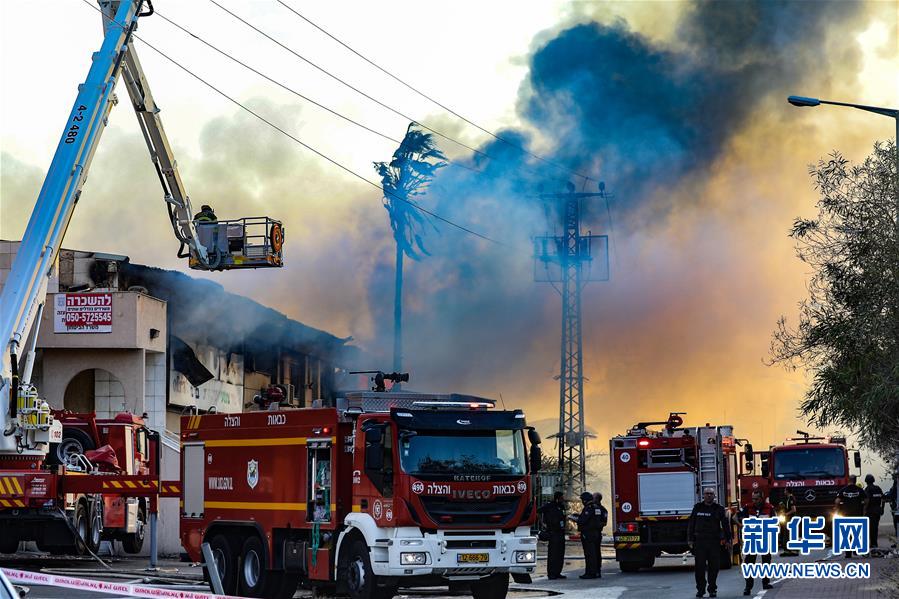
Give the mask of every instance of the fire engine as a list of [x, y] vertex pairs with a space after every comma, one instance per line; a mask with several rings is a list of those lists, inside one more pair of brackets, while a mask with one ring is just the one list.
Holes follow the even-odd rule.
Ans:
[[[127, 553], [139, 553], [143, 547], [150, 508], [148, 496], [156, 493], [148, 481], [158, 476], [158, 462], [154, 459], [159, 436], [144, 426], [144, 420], [126, 412], [111, 419], [96, 419], [95, 414], [54, 411], [55, 419], [63, 425], [61, 442], [52, 444], [43, 468], [0, 469], [0, 505], [8, 509], [0, 510], [0, 524], [5, 534], [0, 540], [0, 553], [14, 553], [21, 541], [35, 541], [40, 549], [51, 553], [80, 555], [89, 551], [96, 552], [102, 540], [119, 540]], [[110, 491], [118, 486], [139, 490], [140, 496], [107, 492], [82, 484], [80, 493], [65, 483], [79, 476], [100, 473], [114, 477], [102, 479]], [[138, 481], [117, 479], [116, 475], [139, 477]], [[21, 467], [34, 462], [16, 460]]]
[[444, 585], [469, 590], [477, 598], [504, 599], [510, 578], [527, 583], [536, 566], [537, 539], [529, 530], [536, 517], [529, 478], [540, 466], [539, 435], [527, 425], [521, 410], [496, 411], [492, 400], [464, 395], [375, 390], [346, 393], [330, 407], [187, 416], [182, 419], [182, 543], [192, 559], [200, 561], [203, 543], [209, 543], [224, 592], [257, 597], [292, 597], [300, 582], [347, 594], [354, 599], [392, 598], [399, 587]]
[[[179, 257], [188, 258], [190, 268], [211, 271], [282, 266], [283, 229], [280, 222], [263, 216], [213, 222], [196, 220], [146, 76], [133, 43], [139, 19], [154, 14], [151, 0], [98, 0], [104, 35], [100, 49], [92, 55], [90, 70], [76, 96], [11, 269], [0, 293], [0, 518], [4, 535], [0, 541], [2, 551], [14, 551], [20, 539], [34, 539], [52, 551], [74, 546], [87, 550], [106, 534], [122, 539], [132, 550], [142, 543], [141, 509], [149, 510], [152, 529], [156, 498], [165, 491], [158, 478], [158, 462], [149, 467], [144, 461], [154, 454], [153, 438], [140, 420], [126, 414], [106, 422], [81, 419], [90, 431], [99, 426], [93, 439], [112, 448], [90, 455], [71, 439], [87, 440], [90, 434], [72, 422], [70, 439], [64, 438], [64, 421], [57, 418], [31, 381], [36, 352], [37, 332], [32, 325], [40, 321], [56, 260], [111, 110], [119, 102], [114, 92], [118, 79], [122, 78], [163, 190], [163, 198], [175, 238], [180, 244]], [[54, 444], [56, 456], [47, 457]]]
[[[656, 558], [663, 553], [678, 554], [688, 551], [687, 525], [693, 506], [702, 500], [702, 488], [716, 488], [717, 502], [728, 508], [735, 506], [738, 499], [735, 442], [731, 426], [716, 426], [682, 427], [681, 413], [671, 413], [667, 421], [637, 423], [625, 434], [610, 439], [611, 481], [614, 504], [613, 515], [613, 538], [617, 560], [622, 571], [629, 572], [652, 567]], [[733, 556], [722, 546], [722, 568], [730, 567]], [[649, 428], [663, 424], [661, 431]]]
[[[800, 436], [789, 439], [783, 444], [771, 447], [766, 451], [755, 453], [751, 445], [744, 446], [740, 480], [741, 503], [748, 504], [751, 500], [751, 492], [761, 490], [776, 507], [784, 503], [785, 489], [790, 489], [794, 498], [798, 516], [823, 516], [829, 520], [833, 517], [836, 497], [839, 491], [848, 484], [850, 475], [849, 456], [845, 437], [813, 437], [803, 431], [796, 431]], [[853, 451], [855, 469], [860, 469], [861, 461], [859, 451]]]

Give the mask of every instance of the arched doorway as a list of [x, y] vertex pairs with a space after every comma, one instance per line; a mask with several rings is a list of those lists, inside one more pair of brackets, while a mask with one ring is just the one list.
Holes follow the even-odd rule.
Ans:
[[98, 418], [109, 418], [120, 412], [124, 411], [126, 403], [124, 386], [118, 378], [107, 370], [97, 368], [84, 370], [75, 375], [70, 381], [65, 389], [63, 401], [63, 408], [73, 412], [96, 412]]

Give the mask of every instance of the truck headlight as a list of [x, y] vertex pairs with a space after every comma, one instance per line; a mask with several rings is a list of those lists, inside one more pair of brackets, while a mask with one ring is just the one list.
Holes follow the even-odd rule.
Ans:
[[777, 516], [777, 519], [780, 524], [781, 522], [781, 524], [786, 522], [786, 518], [785, 515], [781, 514]]
[[524, 551], [515, 551], [514, 560], [515, 558], [515, 563], [536, 563], [536, 552], [533, 550], [526, 550]]
[[427, 553], [423, 552], [410, 552], [408, 553], [401, 553], [400, 555], [401, 565], [425, 565], [427, 562]]

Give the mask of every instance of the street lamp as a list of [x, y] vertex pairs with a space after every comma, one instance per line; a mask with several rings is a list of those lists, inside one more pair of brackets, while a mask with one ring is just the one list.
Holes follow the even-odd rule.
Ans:
[[801, 107], [813, 107], [821, 104], [825, 104], [855, 108], [893, 118], [896, 123], [896, 143], [897, 175], [899, 177], [899, 109], [895, 109], [832, 101], [822, 100], [817, 98], [813, 98], [800, 96], [788, 96], [788, 102], [794, 106]]

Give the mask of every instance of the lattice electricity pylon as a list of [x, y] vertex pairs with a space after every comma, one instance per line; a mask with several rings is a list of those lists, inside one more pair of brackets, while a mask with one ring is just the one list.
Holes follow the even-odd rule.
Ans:
[[587, 282], [609, 280], [608, 237], [604, 235], [580, 235], [580, 205], [583, 198], [608, 197], [603, 190], [598, 193], [578, 193], [540, 194], [543, 201], [559, 201], [564, 233], [559, 236], [535, 237], [535, 282], [550, 282], [562, 296], [562, 313], [559, 432], [553, 436], [557, 439], [559, 468], [562, 474], [562, 485], [569, 497], [573, 493], [576, 479], [582, 491], [586, 489], [586, 462], [585, 442], [587, 435], [584, 428], [583, 363], [581, 292]]

